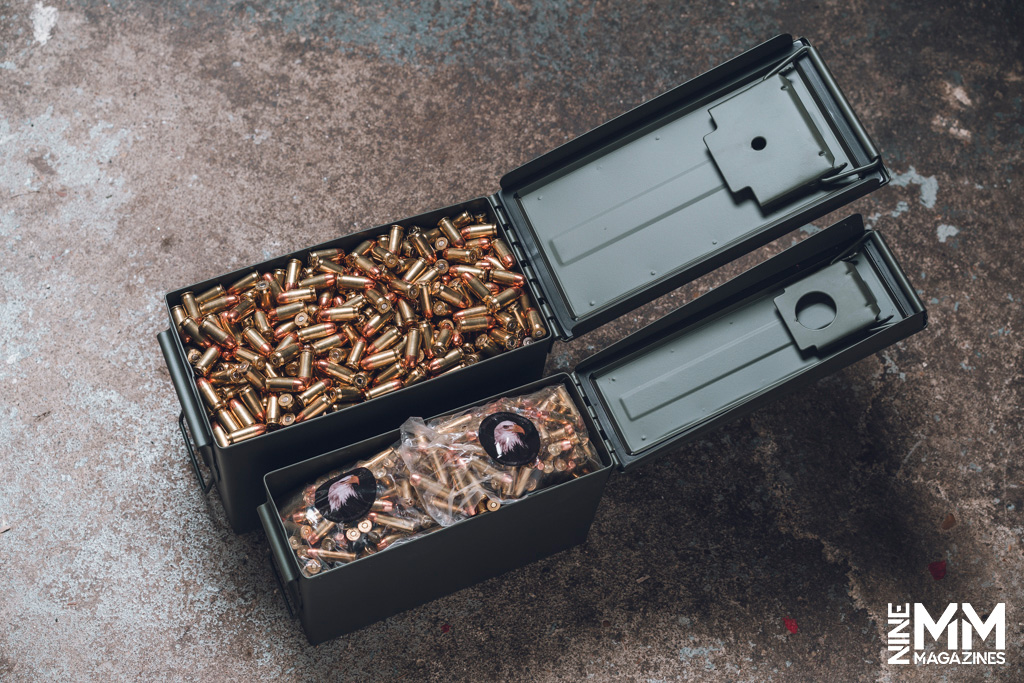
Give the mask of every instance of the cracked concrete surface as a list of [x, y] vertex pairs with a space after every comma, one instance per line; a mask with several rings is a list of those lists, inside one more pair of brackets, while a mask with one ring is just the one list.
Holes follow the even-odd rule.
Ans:
[[[0, 298], [0, 414], [0, 555], [0, 679], [184, 679], [699, 680], [1015, 680], [1022, 664], [1022, 361], [1021, 174], [1024, 138], [1023, 13], [1013, 2], [925, 3], [604, 3], [440, 3], [396, 9], [385, 3], [263, 2], [0, 2], [0, 241], [6, 254]], [[493, 191], [502, 173], [781, 31], [806, 36], [819, 48], [895, 174], [894, 183], [815, 225], [820, 227], [855, 211], [886, 236], [930, 310], [928, 330], [609, 484], [587, 544], [313, 649], [286, 615], [261, 534], [232, 535], [215, 494], [205, 501], [188, 469], [175, 423], [177, 404], [154, 336], [167, 326], [160, 298], [165, 291], [348, 232]], [[1007, 667], [892, 666], [884, 664], [885, 609], [889, 602], [1007, 604]], [[556, 344], [548, 370], [565, 368], [814, 230], [811, 226], [570, 344]], [[947, 575], [936, 581], [927, 567], [945, 560]]]

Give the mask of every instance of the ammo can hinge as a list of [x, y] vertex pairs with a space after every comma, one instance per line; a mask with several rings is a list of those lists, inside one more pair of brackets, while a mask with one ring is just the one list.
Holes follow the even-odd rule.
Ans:
[[549, 333], [561, 329], [553, 315], [546, 298], [546, 293], [524, 253], [523, 249], [502, 205], [497, 195], [491, 195], [489, 199], [499, 223], [503, 229], [519, 265], [528, 281], [533, 285], [532, 289], [537, 299], [536, 303], [548, 326]]
[[600, 438], [609, 454], [617, 461], [621, 464], [614, 448], [612, 444], [607, 437], [604, 427], [600, 421], [596, 412], [593, 407], [576, 374], [572, 371], [569, 375], [583, 400], [585, 407], [593, 422], [597, 427], [600, 433]]

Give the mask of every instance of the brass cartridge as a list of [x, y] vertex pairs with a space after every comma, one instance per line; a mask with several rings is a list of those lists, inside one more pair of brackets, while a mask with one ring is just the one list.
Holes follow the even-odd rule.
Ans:
[[481, 224], [463, 227], [460, 232], [465, 239], [470, 240], [480, 238], [491, 238], [497, 236], [497, 228], [495, 224]]
[[211, 410], [219, 410], [225, 406], [225, 402], [218, 390], [213, 387], [208, 379], [201, 377], [196, 379], [196, 384], [199, 391], [200, 395]]
[[212, 422], [211, 426], [214, 438], [219, 448], [225, 448], [229, 446], [231, 442], [228, 438], [228, 435], [224, 428], [217, 422]]
[[254, 424], [228, 434], [228, 439], [231, 444], [234, 444], [261, 435], [266, 432], [266, 425], [262, 424]]
[[375, 386], [364, 391], [364, 395], [367, 400], [370, 400], [402, 388], [404, 382], [400, 379], [395, 379]]
[[343, 550], [326, 550], [322, 548], [310, 548], [306, 551], [310, 557], [335, 562], [351, 562], [357, 560], [357, 554]]
[[285, 291], [289, 291], [297, 287], [302, 268], [301, 262], [296, 259], [292, 259], [287, 262], [282, 288]]
[[[194, 300], [198, 303], [203, 303], [209, 301], [225, 294], [224, 288], [219, 284], [217, 284], [203, 292], [194, 296]], [[192, 295], [191, 291], [184, 294]]]

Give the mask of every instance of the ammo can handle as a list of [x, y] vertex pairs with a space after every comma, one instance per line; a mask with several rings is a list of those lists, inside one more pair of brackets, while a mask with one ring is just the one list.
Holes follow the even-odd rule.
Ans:
[[179, 415], [178, 421], [183, 440], [185, 444], [190, 461], [198, 483], [203, 494], [206, 495], [213, 485], [214, 481], [212, 475], [209, 480], [204, 479], [200, 469], [198, 459], [196, 455], [189, 435], [186, 431], [185, 416], [184, 410]]
[[289, 558], [290, 548], [280, 534], [281, 522], [272, 512], [272, 507], [269, 502], [258, 506], [258, 514], [270, 546], [272, 570], [280, 588], [290, 617], [295, 618], [296, 612], [292, 605], [292, 598], [298, 599], [297, 593], [294, 597], [289, 594], [289, 589], [293, 586], [297, 579], [294, 567]]
[[[207, 434], [203, 428], [202, 409], [197, 395], [192, 389], [190, 373], [183, 366], [174, 344], [173, 330], [168, 329], [158, 335], [158, 340], [176, 393], [183, 410], [179, 419], [183, 438], [201, 487], [204, 493], [208, 492], [213, 481], [205, 482], [200, 472], [195, 451], [203, 452], [211, 446]], [[182, 423], [187, 424], [191, 437], [186, 433]]]

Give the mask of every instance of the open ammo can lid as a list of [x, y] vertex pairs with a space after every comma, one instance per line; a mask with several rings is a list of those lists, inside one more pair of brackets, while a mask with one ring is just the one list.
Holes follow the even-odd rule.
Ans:
[[609, 448], [625, 469], [643, 462], [759, 406], [792, 389], [810, 383], [921, 330], [926, 324], [926, 309], [879, 233], [865, 229], [861, 215], [852, 215], [793, 246], [580, 363], [573, 374], [606, 431]]
[[499, 198], [544, 291], [563, 339], [599, 326], [885, 184], [890, 179], [875, 148], [815, 50], [804, 40], [781, 35], [663, 94], [503, 176]]

